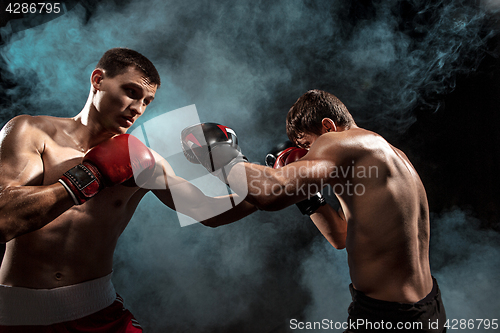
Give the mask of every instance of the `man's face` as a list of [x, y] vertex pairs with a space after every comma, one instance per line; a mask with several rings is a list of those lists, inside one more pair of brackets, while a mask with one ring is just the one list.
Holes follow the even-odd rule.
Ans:
[[112, 78], [106, 76], [105, 71], [94, 83], [94, 72], [93, 75], [93, 85], [96, 90], [94, 101], [94, 105], [98, 113], [98, 121], [102, 126], [104, 130], [119, 134], [125, 133], [132, 125], [144, 112], [146, 108], [153, 100], [157, 89], [157, 85], [149, 81], [143, 72], [133, 67], [129, 67], [125, 72]]

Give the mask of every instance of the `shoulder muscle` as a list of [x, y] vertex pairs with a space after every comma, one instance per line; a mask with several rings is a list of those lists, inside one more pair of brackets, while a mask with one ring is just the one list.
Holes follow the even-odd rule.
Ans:
[[45, 135], [43, 129], [45, 120], [26, 115], [22, 115], [14, 118], [8, 122], [0, 132], [0, 166], [2, 170], [0, 177], [0, 184], [2, 187], [10, 185], [40, 185], [43, 178], [43, 163], [41, 157], [44, 147], [44, 137]]

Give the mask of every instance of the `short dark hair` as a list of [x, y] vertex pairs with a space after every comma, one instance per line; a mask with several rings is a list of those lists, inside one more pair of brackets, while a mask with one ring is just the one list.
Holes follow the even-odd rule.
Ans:
[[337, 126], [341, 126], [348, 129], [355, 123], [347, 108], [337, 97], [330, 93], [320, 90], [310, 90], [301, 96], [293, 105], [288, 112], [286, 120], [286, 129], [288, 138], [295, 143], [301, 133], [307, 133], [320, 134], [322, 125], [321, 123], [324, 118], [329, 118], [333, 120]]
[[95, 67], [105, 70], [106, 75], [112, 78], [125, 72], [130, 66], [134, 66], [143, 72], [150, 81], [150, 82], [155, 84], [159, 87], [161, 83], [160, 77], [155, 67], [151, 61], [137, 51], [125, 48], [114, 48], [105, 52]]

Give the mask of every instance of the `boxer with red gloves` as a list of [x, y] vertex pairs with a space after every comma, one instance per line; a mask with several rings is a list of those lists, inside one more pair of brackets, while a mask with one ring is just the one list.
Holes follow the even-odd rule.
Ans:
[[[429, 211], [425, 189], [415, 169], [405, 154], [374, 132], [358, 127], [346, 107], [336, 96], [321, 90], [311, 90], [302, 95], [289, 110], [286, 119], [286, 129], [289, 140], [299, 147], [308, 150], [307, 154], [293, 163], [287, 163], [288, 156], [301, 153], [292, 148], [282, 154], [277, 162], [280, 168], [275, 169], [251, 163], [236, 163], [242, 166], [244, 173], [234, 168], [228, 173], [228, 180], [236, 194], [246, 186], [248, 200], [262, 210], [279, 210], [309, 197], [302, 188], [332, 189], [342, 208], [337, 213], [328, 205], [320, 206], [311, 218], [332, 245], [345, 245], [348, 255], [348, 264], [352, 282], [349, 287], [352, 297], [348, 312], [348, 322], [382, 322], [388, 327], [396, 327], [403, 322], [420, 328], [414, 332], [445, 332], [446, 315], [436, 279], [432, 277], [429, 261], [429, 240], [430, 236]], [[349, 327], [346, 332], [367, 332], [366, 327]], [[429, 322], [439, 323], [437, 328], [428, 326]]]
[[183, 205], [181, 212], [196, 220], [216, 224], [229, 223], [255, 211], [256, 207], [244, 201], [236, 205], [237, 209], [215, 216], [214, 207], [227, 202], [227, 198], [213, 198], [205, 196], [199, 189], [175, 174], [168, 162], [134, 137], [125, 133], [142, 114], [154, 98], [161, 79], [153, 64], [145, 57], [133, 50], [117, 48], [105, 52], [90, 76], [90, 90], [87, 102], [80, 112], [72, 118], [20, 115], [10, 120], [3, 128], [0, 137], [0, 243], [5, 243], [6, 249], [0, 269], [0, 332], [114, 332], [133, 333], [143, 331], [116, 293], [111, 280], [114, 250], [121, 234], [128, 224], [141, 199], [150, 191], [169, 208], [177, 209], [172, 198], [171, 187], [175, 186], [176, 196]]
[[148, 191], [140, 186], [151, 179], [158, 166], [153, 153], [136, 138], [125, 133], [153, 99], [161, 80], [153, 64], [141, 54], [129, 49], [117, 48], [105, 53], [91, 74], [89, 98], [80, 113], [72, 118], [21, 115], [8, 122], [2, 130], [0, 145], [0, 241], [7, 244], [0, 270], [0, 333], [13, 331], [46, 332], [60, 331], [87, 332], [112, 327], [114, 331], [130, 333], [143, 331], [133, 316], [123, 305], [123, 301], [118, 298], [111, 281], [113, 254], [118, 238], [128, 223], [141, 197]]

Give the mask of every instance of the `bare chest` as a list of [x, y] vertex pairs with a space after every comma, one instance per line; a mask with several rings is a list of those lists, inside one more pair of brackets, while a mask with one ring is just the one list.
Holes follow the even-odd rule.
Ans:
[[[135, 198], [138, 191], [137, 187], [129, 187], [122, 185], [116, 185], [112, 187], [102, 189], [96, 196], [80, 206], [75, 206], [60, 217], [57, 222], [68, 219], [72, 220], [77, 219], [87, 220], [89, 224], [99, 223], [102, 227], [109, 223], [117, 228], [116, 224], [120, 224], [119, 229], [127, 223], [136, 207], [140, 198]], [[43, 185], [48, 185], [56, 183], [61, 176], [68, 170], [81, 163], [85, 153], [67, 138], [66, 143], [63, 137], [57, 140], [51, 139], [47, 140], [42, 154], [41, 155], [43, 166]]]
[[43, 164], [43, 185], [47, 185], [55, 183], [61, 176], [64, 172], [81, 163], [84, 153], [71, 147], [60, 146], [52, 142], [50, 142], [45, 148], [41, 156]]

